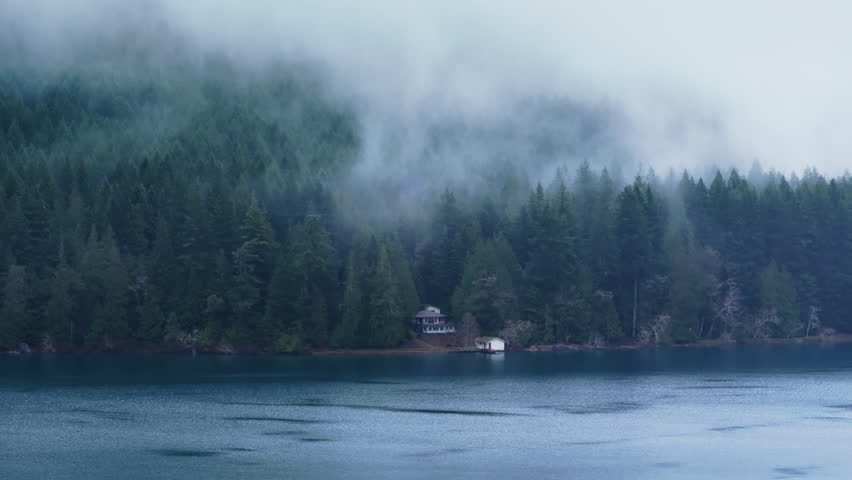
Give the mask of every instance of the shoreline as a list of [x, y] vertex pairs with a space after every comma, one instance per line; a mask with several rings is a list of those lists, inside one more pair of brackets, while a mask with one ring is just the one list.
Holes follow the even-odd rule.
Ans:
[[[267, 356], [320, 357], [354, 355], [422, 355], [458, 353], [477, 353], [476, 349], [469, 347], [442, 347], [429, 345], [424, 342], [413, 341], [406, 345], [389, 348], [338, 349], [329, 348], [289, 353], [276, 352], [254, 345], [236, 345], [201, 347], [190, 347], [178, 345], [124, 345], [118, 348], [108, 349], [88, 346], [80, 347], [72, 347], [62, 346], [45, 350], [36, 348], [0, 352], [0, 355], [16, 356], [48, 353], [73, 354], [123, 354], [127, 353], [148, 354], [176, 354], [229, 356], [234, 355]], [[843, 334], [820, 336], [785, 338], [773, 338], [758, 340], [740, 340], [736, 341], [706, 340], [680, 344], [671, 343], [665, 344], [617, 344], [594, 346], [579, 344], [535, 344], [527, 347], [506, 350], [510, 352], [604, 351], [679, 348], [699, 348], [744, 345], [828, 344], [852, 343], [852, 334]]]
[[646, 349], [685, 348], [700, 348], [745, 345], [777, 345], [800, 344], [835, 344], [852, 343], [852, 334], [841, 333], [830, 336], [818, 336], [783, 338], [751, 339], [728, 341], [716, 339], [708, 339], [685, 343], [645, 344], [634, 343], [630, 344], [606, 345], [597, 347], [578, 344], [533, 345], [516, 351], [550, 352], [557, 351], [633, 350]]

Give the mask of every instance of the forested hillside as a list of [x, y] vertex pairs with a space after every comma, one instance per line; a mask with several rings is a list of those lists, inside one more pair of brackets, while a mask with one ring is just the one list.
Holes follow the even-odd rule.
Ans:
[[[282, 68], [259, 77], [236, 78], [224, 63], [215, 71], [191, 71], [177, 83], [169, 74], [138, 76], [119, 69], [70, 71], [43, 75], [23, 69], [3, 70], [0, 82], [0, 350], [28, 346], [126, 348], [138, 345], [251, 345], [282, 352], [324, 347], [390, 347], [410, 338], [409, 318], [423, 302], [439, 306], [457, 320], [471, 312], [484, 333], [504, 334], [518, 344], [541, 343], [667, 342], [813, 335], [823, 327], [852, 331], [852, 177], [827, 179], [810, 170], [800, 179], [769, 173], [745, 177], [731, 170], [705, 180], [686, 172], [661, 180], [651, 172], [626, 181], [591, 161], [530, 178], [529, 171], [496, 161], [474, 189], [436, 183], [394, 189], [360, 171], [355, 189], [351, 173], [359, 164], [363, 132], [351, 105], [326, 93], [314, 75]], [[432, 136], [464, 143], [450, 128]], [[416, 192], [416, 209], [396, 209]], [[561, 138], [553, 130], [543, 142]]]

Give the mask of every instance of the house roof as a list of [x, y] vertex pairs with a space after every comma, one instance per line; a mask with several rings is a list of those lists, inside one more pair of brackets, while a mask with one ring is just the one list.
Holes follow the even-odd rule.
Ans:
[[476, 336], [475, 341], [481, 343], [485, 343], [493, 341], [500, 341], [504, 343], [506, 343], [506, 341], [498, 337], [477, 337]]
[[419, 311], [415, 316], [417, 318], [444, 318], [447, 316], [433, 311], [423, 309], [425, 310], [423, 310]]

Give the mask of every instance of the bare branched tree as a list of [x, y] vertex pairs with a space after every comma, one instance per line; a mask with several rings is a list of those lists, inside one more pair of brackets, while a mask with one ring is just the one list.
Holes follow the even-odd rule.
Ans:
[[589, 348], [600, 348], [606, 345], [606, 341], [604, 337], [597, 333], [592, 333], [588, 338], [586, 346]]
[[805, 337], [808, 337], [811, 331], [819, 331], [821, 326], [820, 315], [820, 308], [811, 304], [809, 311], [808, 320], [806, 328]]
[[521, 346], [527, 343], [532, 334], [533, 327], [531, 322], [524, 320], [510, 320], [506, 322], [506, 326], [499, 332], [499, 336], [511, 344]]
[[753, 339], [765, 339], [769, 337], [772, 329], [776, 327], [781, 323], [781, 319], [776, 309], [773, 308], [769, 309], [763, 309], [754, 317], [753, 330]]
[[663, 314], [655, 317], [644, 327], [640, 330], [639, 337], [639, 342], [645, 344], [653, 342], [653, 343], [658, 344], [664, 341], [668, 336], [669, 329], [671, 322], [671, 316]]
[[725, 282], [722, 295], [718, 302], [713, 325], [711, 325], [708, 335], [712, 333], [716, 318], [721, 321], [722, 327], [721, 338], [729, 340], [733, 338], [735, 332], [740, 327], [744, 310], [743, 303], [743, 297], [735, 279], [732, 277]]

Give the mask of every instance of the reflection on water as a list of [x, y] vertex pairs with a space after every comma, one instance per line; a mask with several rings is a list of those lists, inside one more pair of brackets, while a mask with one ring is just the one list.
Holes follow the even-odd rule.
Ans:
[[171, 457], [207, 457], [220, 455], [225, 452], [218, 451], [196, 450], [171, 448], [164, 449], [154, 449], [153, 452], [159, 455]]
[[597, 479], [852, 478], [852, 428], [852, 345], [777, 345], [767, 346], [597, 352], [509, 353], [502, 355], [368, 356], [313, 358], [141, 356], [19, 356], [0, 359], [0, 478], [72, 479], [271, 478], [592, 478]]
[[758, 428], [771, 426], [768, 424], [754, 424], [750, 425], [738, 425], [726, 426], [714, 427], [707, 429], [711, 431], [722, 432], [728, 432]]
[[275, 436], [296, 436], [307, 435], [309, 432], [302, 430], [286, 430], [284, 431], [275, 431], [263, 432], [262, 435]]
[[224, 420], [241, 421], [264, 422], [278, 422], [304, 424], [310, 424], [329, 423], [323, 420], [316, 420], [296, 418], [289, 418], [266, 416], [234, 416], [230, 417], [223, 417]]
[[800, 466], [798, 467], [780, 467], [773, 469], [776, 474], [775, 478], [798, 478], [807, 476], [820, 468], [816, 466]]
[[471, 450], [466, 448], [445, 448], [443, 449], [407, 454], [406, 455], [414, 457], [440, 457], [451, 454], [457, 454], [464, 453]]
[[645, 405], [635, 402], [606, 402], [608, 403], [578, 406], [537, 406], [533, 408], [548, 409], [577, 415], [608, 414], [627, 412], [637, 410], [645, 407]]
[[770, 388], [765, 385], [691, 385], [689, 386], [680, 387], [683, 389], [693, 389], [716, 390], [728, 390], [749, 389], [753, 389]]
[[294, 403], [289, 405], [300, 407], [315, 407], [324, 409], [331, 408], [342, 408], [358, 410], [373, 410], [393, 412], [422, 413], [436, 415], [455, 415], [478, 416], [512, 416], [523, 415], [516, 413], [501, 412], [478, 410], [463, 410], [424, 408], [412, 408], [369, 405], [341, 404], [315, 402], [309, 402], [305, 403]]
[[584, 446], [609, 444], [627, 441], [627, 439], [615, 439], [611, 440], [587, 441], [568, 442], [565, 444], [570, 445]]

